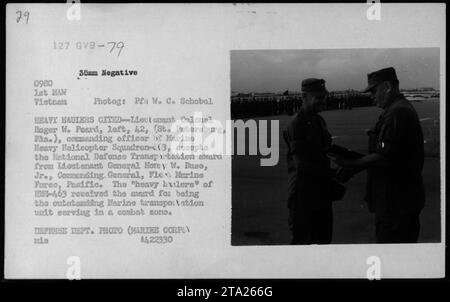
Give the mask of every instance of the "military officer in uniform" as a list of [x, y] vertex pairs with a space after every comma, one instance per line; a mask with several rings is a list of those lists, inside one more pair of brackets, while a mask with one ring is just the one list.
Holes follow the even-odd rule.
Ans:
[[289, 190], [288, 194], [289, 224], [292, 234], [291, 244], [329, 244], [332, 238], [333, 222], [332, 206], [330, 189], [333, 172], [330, 167], [330, 161], [325, 152], [331, 146], [331, 136], [327, 129], [325, 121], [318, 113], [323, 110], [328, 93], [325, 87], [325, 81], [321, 79], [310, 78], [302, 81], [302, 106], [284, 131], [283, 136], [288, 148], [287, 160], [288, 168]]
[[352, 169], [356, 172], [365, 169], [369, 170], [366, 189], [366, 199], [370, 211], [375, 213], [377, 243], [415, 243], [418, 239], [420, 228], [419, 216], [425, 202], [425, 195], [422, 177], [422, 170], [424, 162], [424, 143], [421, 125], [416, 111], [409, 101], [400, 93], [398, 79], [394, 68], [390, 67], [368, 74], [368, 87], [362, 92], [369, 92], [377, 105], [383, 109], [377, 123], [369, 133], [369, 154], [356, 160], [337, 158], [336, 163], [347, 169]]

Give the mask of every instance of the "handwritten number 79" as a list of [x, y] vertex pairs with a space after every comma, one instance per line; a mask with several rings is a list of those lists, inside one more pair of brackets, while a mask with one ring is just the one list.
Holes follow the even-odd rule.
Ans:
[[119, 42], [109, 42], [106, 44], [110, 45], [112, 44], [110, 51], [111, 54], [114, 51], [118, 51], [117, 56], [119, 56], [121, 52], [124, 47], [124, 43], [121, 41]]
[[25, 20], [25, 23], [28, 24], [29, 18], [30, 15], [28, 11], [21, 12], [23, 11], [19, 10], [17, 12], [16, 10], [17, 19], [16, 17], [16, 22], [18, 23], [23, 20]]

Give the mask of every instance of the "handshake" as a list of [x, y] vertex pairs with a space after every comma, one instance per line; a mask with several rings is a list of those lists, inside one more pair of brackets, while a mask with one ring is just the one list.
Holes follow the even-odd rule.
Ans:
[[346, 183], [350, 179], [356, 174], [363, 169], [357, 165], [356, 161], [364, 156], [364, 154], [359, 153], [337, 145], [333, 144], [327, 151], [327, 156], [336, 163], [339, 167], [336, 171], [335, 175], [335, 179], [341, 183]]

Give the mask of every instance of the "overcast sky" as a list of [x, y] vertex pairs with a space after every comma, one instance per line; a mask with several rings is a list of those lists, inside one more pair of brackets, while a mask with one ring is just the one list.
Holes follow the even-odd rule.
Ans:
[[402, 49], [339, 49], [317, 50], [237, 50], [231, 52], [231, 90], [237, 92], [282, 92], [286, 90], [299, 90], [300, 84], [303, 79], [311, 77], [322, 78], [326, 80], [326, 86], [329, 91], [350, 89], [361, 90], [367, 85], [367, 73], [390, 66], [395, 67], [400, 83], [400, 88], [411, 88], [432, 87], [439, 90], [439, 48], [404, 48]]

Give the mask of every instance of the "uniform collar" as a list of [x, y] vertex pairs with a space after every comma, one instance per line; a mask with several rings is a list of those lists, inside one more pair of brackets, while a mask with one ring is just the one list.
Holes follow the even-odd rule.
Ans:
[[392, 97], [392, 98], [386, 105], [383, 109], [385, 111], [387, 111], [392, 105], [393, 104], [400, 100], [401, 100], [405, 99], [404, 95], [401, 93], [399, 93]]
[[308, 121], [310, 121], [314, 120], [317, 116], [318, 114], [314, 112], [312, 112], [306, 113], [302, 107], [299, 112], [299, 115], [303, 118]]

